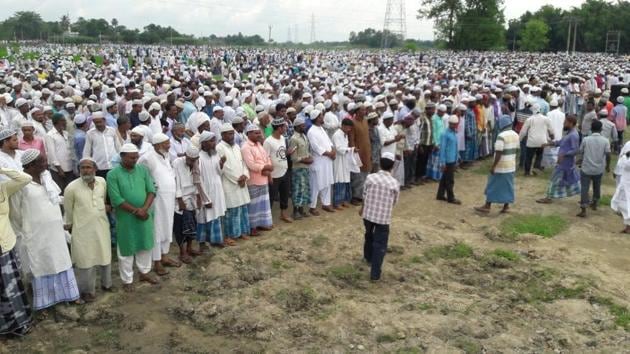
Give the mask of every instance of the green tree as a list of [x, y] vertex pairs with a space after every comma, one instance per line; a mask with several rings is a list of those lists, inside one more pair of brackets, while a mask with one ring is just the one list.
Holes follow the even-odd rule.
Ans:
[[63, 15], [60, 20], [60, 27], [61, 27], [63, 32], [67, 31], [70, 27], [71, 23], [69, 16], [65, 15]]
[[41, 17], [38, 13], [30, 11], [21, 11], [15, 13], [13, 16], [6, 20], [3, 26], [8, 35], [7, 38], [16, 38], [19, 40], [26, 40], [39, 39], [42, 35], [45, 29], [45, 24]]
[[466, 0], [466, 7], [462, 14], [459, 16], [455, 26], [455, 33], [453, 41], [453, 47], [457, 49], [488, 50], [505, 48], [505, 31], [504, 24], [505, 20], [502, 7], [503, 0]]
[[521, 38], [519, 45], [522, 50], [531, 51], [540, 51], [546, 49], [549, 42], [548, 34], [549, 30], [549, 27], [544, 21], [535, 19], [530, 19], [526, 24], [520, 36]]
[[418, 11], [417, 15], [417, 19], [430, 19], [434, 21], [434, 24], [436, 39], [446, 41], [449, 47], [452, 47], [454, 38], [457, 19], [463, 10], [464, 6], [461, 0], [422, 0], [421, 7]]

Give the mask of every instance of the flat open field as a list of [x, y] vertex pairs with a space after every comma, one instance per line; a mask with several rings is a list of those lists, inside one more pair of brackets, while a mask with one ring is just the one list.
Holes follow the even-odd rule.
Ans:
[[[488, 160], [456, 175], [455, 193], [464, 203], [457, 207], [435, 200], [436, 183], [404, 191], [395, 212], [382, 281], [371, 284], [362, 255], [363, 227], [356, 208], [288, 224], [278, 224], [274, 231], [229, 249], [212, 249], [211, 254], [196, 259], [194, 264], [171, 271], [158, 286], [139, 285], [134, 293], [102, 294], [97, 302], [86, 306], [59, 306], [59, 321], [41, 320], [27, 338], [1, 342], [0, 353], [60, 352], [81, 353], [131, 352], [144, 353], [266, 352], [302, 353], [307, 352], [477, 353], [630, 352], [630, 261], [630, 237], [620, 235], [623, 221], [604, 204], [585, 219], [576, 218], [578, 196], [549, 205], [535, 204], [546, 188], [547, 177], [517, 178], [517, 202], [509, 215], [499, 215], [497, 208], [488, 216], [478, 216], [471, 207], [482, 204]], [[602, 189], [607, 203], [614, 192], [614, 182], [609, 174]], [[515, 236], [517, 230], [544, 232], [560, 231], [557, 235], [547, 238], [526, 233]], [[529, 216], [525, 226], [509, 223], [520, 216]], [[114, 279], [118, 279], [116, 264]]]

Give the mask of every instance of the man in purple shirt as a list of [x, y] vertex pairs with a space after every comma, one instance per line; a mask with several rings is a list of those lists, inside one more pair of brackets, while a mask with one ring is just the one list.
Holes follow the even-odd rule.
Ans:
[[627, 119], [626, 121], [627, 113], [627, 108], [624, 104], [624, 100], [625, 100], [623, 96], [619, 96], [617, 99], [617, 105], [613, 108], [610, 116], [612, 120], [616, 127], [618, 135], [618, 139], [615, 148], [616, 152], [619, 152], [623, 143], [623, 137], [627, 124]]
[[564, 129], [566, 133], [562, 139], [558, 142], [547, 143], [542, 147], [547, 146], [559, 147], [558, 160], [546, 193], [546, 197], [536, 201], [537, 203], [548, 204], [552, 203], [553, 199], [565, 198], [580, 194], [581, 190], [580, 185], [580, 174], [575, 162], [576, 155], [579, 151], [580, 141], [579, 134], [575, 128], [577, 121], [576, 116], [571, 114], [566, 117], [564, 123]]

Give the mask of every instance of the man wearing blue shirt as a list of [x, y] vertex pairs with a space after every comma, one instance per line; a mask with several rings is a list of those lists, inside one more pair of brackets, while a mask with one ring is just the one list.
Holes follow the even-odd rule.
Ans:
[[448, 119], [449, 129], [443, 133], [440, 139], [440, 144], [439, 159], [443, 174], [439, 186], [437, 194], [437, 200], [447, 201], [448, 203], [460, 205], [461, 201], [455, 199], [453, 188], [454, 186], [454, 175], [458, 156], [457, 131], [459, 120], [457, 116], [453, 115]]

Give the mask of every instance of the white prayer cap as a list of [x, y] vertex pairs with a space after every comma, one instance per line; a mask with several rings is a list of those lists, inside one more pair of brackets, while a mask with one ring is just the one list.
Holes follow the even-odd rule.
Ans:
[[257, 105], [255, 108], [255, 112], [258, 113], [264, 111], [265, 109], [263, 105]]
[[366, 120], [370, 121], [369, 120], [377, 119], [378, 117], [378, 113], [374, 112], [371, 112], [367, 115]]
[[455, 115], [451, 115], [448, 120], [448, 123], [451, 124], [455, 124], [459, 123], [459, 118]]
[[67, 109], [68, 108], [76, 108], [75, 104], [72, 102], [70, 102], [65, 105]]
[[254, 131], [259, 131], [260, 129], [258, 125], [254, 124], [250, 124], [246, 127], [245, 132], [245, 134], [249, 134], [247, 133]]
[[552, 99], [554, 100], [551, 100], [550, 105], [552, 107], [557, 107], [559, 105], [557, 100], [556, 99]]
[[159, 103], [155, 102], [151, 104], [149, 108], [149, 111], [160, 111], [161, 109], [161, 107]]
[[212, 97], [213, 95], [211, 91], [204, 91], [203, 94], [204, 97]]
[[43, 108], [43, 112], [46, 112], [54, 110], [52, 108], [52, 106], [44, 106]]
[[603, 109], [599, 111], [598, 114], [599, 116], [603, 117], [607, 117], [608, 115], [608, 111], [605, 109]]
[[629, 92], [628, 88], [622, 88], [621, 91], [622, 94], [628, 94]]
[[204, 98], [202, 97], [198, 97], [195, 101], [195, 106], [196, 106], [198, 110], [200, 110], [204, 107], [206, 103]]
[[146, 111], [141, 111], [138, 116], [139, 120], [142, 122], [144, 122], [150, 119], [150, 114]]
[[308, 114], [310, 114], [313, 109], [314, 111], [314, 106], [309, 104], [307, 104], [304, 109], [304, 112]]
[[244, 122], [244, 119], [240, 116], [236, 116], [236, 117], [232, 119], [232, 124], [239, 124]]
[[310, 111], [309, 115], [313, 121], [315, 119], [320, 115], [321, 115], [321, 111], [316, 109], [314, 109]]
[[193, 146], [188, 147], [188, 148], [185, 153], [187, 157], [192, 158], [198, 158], [199, 156], [199, 149]]
[[353, 112], [356, 108], [357, 107], [355, 103], [353, 102], [352, 102], [347, 105], [347, 109], [349, 112]]
[[461, 111], [465, 111], [467, 110], [467, 106], [463, 104], [459, 104], [457, 108]]
[[224, 102], [227, 103], [232, 101], [233, 99], [233, 97], [229, 95], [228, 95], [224, 98]]
[[22, 154], [21, 161], [22, 165], [24, 166], [36, 160], [40, 155], [40, 151], [37, 149], [28, 149]]
[[223, 107], [222, 107], [218, 105], [213, 108], [213, 113], [219, 111], [223, 111]]
[[541, 107], [540, 109], [540, 105], [538, 103], [534, 103], [534, 105], [533, 103], [530, 109], [532, 110], [533, 114], [537, 114], [540, 113]]
[[20, 97], [16, 100], [15, 107], [18, 108], [22, 106], [27, 103], [29, 102], [25, 99]]
[[297, 110], [293, 107], [289, 107], [286, 111], [287, 115], [289, 113], [295, 113], [296, 111]]
[[87, 121], [87, 117], [85, 115], [81, 114], [76, 114], [73, 120], [75, 124], [83, 124]]
[[617, 101], [619, 104], [625, 103], [624, 102], [624, 97], [622, 96], [618, 96]]
[[104, 115], [102, 111], [97, 111], [92, 114], [92, 119], [103, 119], [104, 117]]
[[139, 151], [136, 145], [131, 143], [127, 143], [121, 146], [120, 153], [135, 153], [139, 152]]
[[305, 120], [301, 117], [296, 117], [294, 121], [293, 120], [293, 124], [294, 128], [295, 126], [299, 126], [305, 124]]
[[169, 140], [168, 136], [162, 133], [157, 133], [153, 135], [152, 140], [152, 144], [160, 144]]
[[103, 105], [104, 110], [106, 110], [111, 107], [115, 105], [116, 104], [115, 102], [110, 100], [106, 100]]
[[16, 134], [17, 134], [17, 132], [13, 130], [9, 129], [4, 129], [0, 131], [0, 141], [2, 141]]
[[319, 103], [315, 105], [315, 109], [319, 110], [320, 111], [324, 111], [325, 109], [325, 107], [323, 103]]
[[95, 164], [96, 164], [96, 162], [92, 157], [86, 156], [88, 157], [84, 157], [80, 159], [79, 164], [80, 164], [85, 161], [89, 161]]
[[54, 95], [53, 100], [54, 101], [64, 101], [64, 98], [60, 95]]
[[142, 100], [138, 99], [136, 99], [132, 101], [132, 105], [141, 105], [143, 104]]
[[447, 109], [446, 105], [442, 104], [438, 105], [438, 111], [445, 112], [447, 111]]
[[394, 118], [394, 116], [392, 112], [391, 111], [387, 111], [382, 115], [382, 119], [384, 120], [386, 119], [390, 119]]
[[331, 100], [325, 100], [324, 103], [324, 107], [327, 109], [331, 107], [333, 103], [332, 102]]
[[131, 131], [131, 133], [139, 135], [144, 137], [145, 135], [145, 130], [140, 126], [135, 126]]
[[227, 132], [234, 131], [232, 124], [228, 123], [224, 123], [221, 125], [220, 132], [221, 133]]
[[391, 161], [395, 161], [395, 157], [393, 153], [389, 152], [384, 152], [381, 154], [381, 158], [391, 160]]
[[199, 143], [200, 143], [211, 140], [211, 139], [215, 138], [215, 134], [213, 132], [207, 131], [205, 131], [201, 133], [199, 137]]
[[21, 125], [22, 129], [24, 127], [34, 127], [34, 125], [32, 121], [26, 120], [22, 122]]

